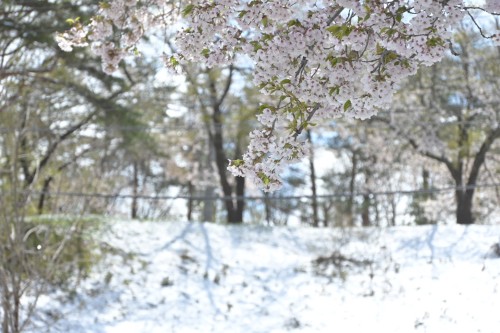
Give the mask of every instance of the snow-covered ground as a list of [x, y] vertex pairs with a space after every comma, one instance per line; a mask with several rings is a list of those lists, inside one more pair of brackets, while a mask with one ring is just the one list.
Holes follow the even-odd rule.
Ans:
[[44, 296], [40, 301], [39, 313], [59, 318], [53, 325], [44, 324], [35, 332], [104, 333], [229, 332], [233, 333], [300, 332], [430, 332], [443, 333], [500, 332], [500, 259], [490, 247], [500, 241], [500, 226], [428, 226], [379, 229], [347, 229], [343, 230], [252, 226], [226, 226], [204, 223], [174, 223], [115, 221], [102, 239], [115, 249], [83, 283], [71, 300], [61, 293]]

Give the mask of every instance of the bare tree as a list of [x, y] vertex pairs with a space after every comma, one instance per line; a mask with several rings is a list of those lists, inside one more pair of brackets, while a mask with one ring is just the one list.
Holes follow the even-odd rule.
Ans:
[[473, 206], [474, 195], [488, 157], [500, 137], [500, 122], [499, 95], [500, 87], [498, 78], [500, 74], [499, 57], [499, 49], [484, 44], [476, 36], [464, 29], [458, 33], [456, 49], [461, 55], [448, 57], [441, 63], [420, 71], [416, 76], [410, 80], [399, 95], [392, 110], [381, 114], [377, 119], [385, 124], [394, 136], [395, 143], [399, 141], [419, 155], [444, 167], [447, 171], [455, 187], [455, 219], [458, 224], [472, 224], [475, 220]]
[[[234, 73], [238, 70], [231, 66], [226, 69], [210, 69], [186, 68], [187, 77], [191, 93], [197, 100], [196, 106], [200, 110], [210, 145], [208, 157], [213, 159], [220, 188], [224, 198], [224, 205], [228, 223], [242, 223], [245, 203], [243, 198], [245, 194], [245, 178], [231, 176], [227, 170], [229, 156], [234, 159], [241, 157], [249, 129], [249, 122], [257, 110], [257, 103], [254, 96], [255, 92], [250, 88], [243, 88], [243, 97], [238, 97], [231, 93], [231, 88], [237, 77]], [[243, 76], [239, 75], [239, 80], [249, 80]]]

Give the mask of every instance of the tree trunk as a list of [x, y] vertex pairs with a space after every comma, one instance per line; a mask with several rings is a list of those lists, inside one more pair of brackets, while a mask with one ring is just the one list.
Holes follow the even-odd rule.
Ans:
[[[222, 129], [221, 111], [219, 105], [213, 105], [213, 111], [212, 118], [214, 130], [210, 135], [215, 153], [215, 160], [220, 181], [224, 197], [224, 202], [227, 214], [227, 223], [242, 223], [243, 212], [244, 206], [241, 199], [236, 200], [238, 201], [236, 209], [233, 202], [233, 190], [228, 180], [227, 169], [227, 158], [224, 149], [224, 141]], [[237, 187], [237, 191], [244, 192], [244, 181], [242, 182], [236, 178]]]
[[264, 192], [265, 200], [264, 198], [265, 210], [265, 219], [269, 227], [271, 224], [271, 204], [269, 198], [269, 194], [268, 192]]
[[243, 216], [245, 204], [244, 198], [245, 192], [245, 178], [243, 177], [235, 177], [236, 185], [236, 197], [237, 195], [236, 203], [235, 222], [240, 224], [243, 220]]
[[212, 199], [215, 195], [215, 189], [213, 186], [209, 185], [210, 186], [207, 186], [204, 192], [204, 196], [205, 198], [203, 202], [203, 212], [202, 220], [205, 222], [214, 222], [216, 219], [216, 212], [215, 205], [216, 201]]
[[19, 330], [20, 322], [20, 310], [21, 312], [20, 305], [20, 301], [23, 294], [21, 290], [20, 291], [21, 287], [18, 282], [19, 281], [16, 281], [16, 285], [13, 291], [14, 293], [14, 297], [13, 324], [13, 328], [12, 333], [20, 333], [20, 328]]
[[138, 197], [137, 199], [138, 193], [139, 180], [138, 171], [139, 167], [137, 162], [133, 162], [133, 174], [132, 189], [133, 195], [132, 199], [131, 212], [131, 217], [132, 219], [136, 219], [138, 214]]
[[457, 189], [455, 193], [456, 199], [456, 218], [457, 224], [469, 225], [474, 223], [472, 212], [472, 205], [473, 199], [474, 189], [470, 188], [465, 190]]
[[353, 213], [354, 201], [355, 182], [357, 171], [357, 161], [358, 163], [357, 153], [353, 150], [352, 157], [352, 165], [349, 186], [349, 195], [347, 203], [348, 225], [348, 226], [353, 227], [355, 223], [354, 218], [354, 211]]
[[307, 129], [307, 138], [311, 145], [310, 153], [309, 158], [310, 176], [312, 196], [312, 204], [313, 216], [312, 227], [319, 227], [319, 219], [318, 208], [317, 195], [316, 180], [316, 176], [314, 158], [314, 151], [312, 145], [312, 140], [311, 131]]
[[[206, 188], [204, 192], [205, 199], [203, 202], [203, 212], [202, 221], [209, 222], [216, 222], [216, 201], [212, 199], [216, 194], [216, 187], [210, 184]], [[214, 172], [212, 163], [215, 157], [213, 144], [210, 140], [208, 143], [208, 153], [206, 157], [206, 165], [203, 167], [203, 163], [199, 163], [201, 168], [206, 168], [206, 169], [210, 175]], [[200, 151], [200, 156], [202, 155]], [[202, 171], [200, 169], [200, 174]]]
[[54, 177], [50, 176], [46, 178], [45, 179], [42, 188], [42, 192], [41, 192], [38, 204], [37, 210], [39, 215], [43, 214], [44, 207], [45, 203], [45, 199], [47, 198], [49, 194], [50, 184], [52, 182], [53, 178]]
[[367, 227], [371, 225], [369, 213], [370, 202], [370, 198], [368, 194], [364, 194], [366, 195], [363, 195], [362, 212], [361, 214], [362, 220], [362, 225], [363, 227]]
[[474, 158], [467, 182], [468, 188], [462, 191], [457, 188], [456, 195], [457, 207], [456, 216], [458, 224], [464, 224], [466, 225], [474, 223], [473, 213], [472, 215], [473, 198], [480, 170], [485, 161], [486, 155], [490, 149], [494, 141], [500, 137], [500, 127], [497, 127], [494, 131], [490, 132], [481, 146]]
[[[7, 283], [4, 283], [3, 288], [2, 303], [3, 314], [2, 329], [2, 333], [9, 333], [9, 314], [10, 312], [8, 300], [8, 291], [5, 285]], [[4, 277], [3, 280], [6, 280], [7, 277]], [[4, 282], [6, 281], [1, 281]]]
[[323, 227], [327, 228], [330, 220], [331, 220], [330, 213], [330, 209], [331, 205], [327, 202], [324, 202], [322, 206], [323, 216]]
[[431, 198], [431, 193], [429, 192], [430, 188], [430, 174], [428, 170], [424, 168], [423, 167], [422, 174], [423, 188], [424, 192], [423, 196], [423, 200], [427, 200], [427, 199]]
[[188, 184], [188, 191], [189, 197], [188, 202], [187, 219], [188, 221], [192, 221], [193, 205], [193, 197], [194, 187], [191, 181], [189, 181]]
[[[371, 225], [370, 217], [370, 213], [371, 199], [369, 194], [366, 192], [363, 196], [362, 210], [361, 214], [362, 220], [362, 225], [363, 227], [367, 227]], [[371, 177], [371, 173], [369, 169], [365, 169], [365, 182], [367, 189]]]

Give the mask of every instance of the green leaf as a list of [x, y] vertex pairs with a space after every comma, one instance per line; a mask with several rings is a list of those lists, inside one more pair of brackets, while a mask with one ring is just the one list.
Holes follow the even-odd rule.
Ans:
[[426, 45], [430, 47], [443, 46], [445, 45], [445, 43], [442, 38], [436, 37], [431, 37], [431, 38], [427, 40]]
[[251, 41], [250, 43], [254, 48], [254, 52], [256, 52], [261, 49], [263, 49], [262, 45], [257, 41]]
[[182, 16], [185, 17], [191, 14], [193, 11], [195, 7], [194, 4], [190, 4], [186, 6], [182, 11]]
[[335, 26], [331, 26], [326, 29], [327, 31], [336, 36], [340, 31], [341, 30], [341, 26], [339, 26], [333, 25]]
[[265, 87], [271, 83], [268, 82], [264, 82], [260, 84], [259, 84], [258, 88], [261, 89], [265, 88]]
[[347, 100], [344, 104], [343, 108], [344, 110], [345, 113], [352, 105], [352, 104], [351, 100]]
[[260, 172], [257, 174], [259, 178], [263, 181], [264, 185], [268, 186], [271, 182], [271, 179], [266, 175], [262, 172]]
[[396, 12], [396, 13], [401, 14], [406, 13], [404, 12], [408, 11], [408, 8], [406, 6], [402, 6], [398, 8]]
[[291, 82], [291, 80], [289, 79], [285, 79], [281, 81], [280, 84], [282, 85], [286, 84], [290, 84]]
[[170, 64], [175, 67], [179, 65], [180, 64], [178, 60], [175, 58], [177, 57], [171, 56], [169, 59]]
[[331, 87], [329, 90], [329, 94], [330, 96], [334, 94], [339, 94], [340, 92], [340, 86], [333, 86], [335, 87]]
[[376, 49], [376, 53], [377, 55], [381, 55], [386, 49], [379, 44], [377, 42]]
[[384, 64], [387, 64], [393, 61], [394, 60], [398, 59], [398, 55], [394, 52], [390, 51], [392, 52], [385, 53], [387, 54], [384, 57]]
[[401, 7], [397, 9], [395, 19], [399, 22], [401, 22], [403, 17], [404, 13], [406, 13], [408, 9], [407, 8], [406, 6], [401, 6]]
[[288, 27], [299, 26], [299, 27], [302, 26], [302, 25], [298, 19], [294, 19], [294, 20], [289, 21], [287, 24]]
[[385, 27], [381, 29], [380, 32], [387, 35], [387, 36], [392, 37], [397, 31], [396, 29], [388, 27]]
[[341, 61], [341, 59], [337, 58], [332, 55], [329, 55], [327, 58], [327, 59], [333, 67], [340, 63]]
[[202, 55], [206, 58], [208, 58], [210, 53], [210, 50], [208, 48], [204, 48], [201, 52]]
[[344, 25], [336, 26], [338, 25], [334, 25], [327, 28], [325, 29], [329, 32], [334, 36], [338, 38], [338, 39], [342, 39], [343, 37], [347, 37], [353, 30], [354, 28], [351, 26]]
[[273, 39], [274, 37], [274, 35], [272, 34], [266, 33], [262, 33], [262, 38], [263, 36], [262, 40], [265, 41], [269, 41]]
[[269, 21], [268, 17], [264, 15], [264, 16], [261, 21], [263, 26], [266, 27], [269, 25]]
[[232, 166], [239, 167], [243, 165], [244, 165], [244, 161], [240, 159], [236, 159], [238, 160], [230, 160], [230, 161], [229, 165]]
[[266, 109], [268, 109], [274, 112], [277, 109], [273, 106], [268, 104], [263, 104], [259, 106], [258, 111], [261, 112]]
[[75, 17], [77, 18], [72, 19], [74, 18], [70, 18], [66, 19], [66, 23], [73, 26], [74, 25], [79, 22], [80, 18], [81, 17]]
[[251, 1], [248, 5], [249, 7], [253, 7], [254, 6], [262, 3], [262, 1], [258, 0], [255, 0]]

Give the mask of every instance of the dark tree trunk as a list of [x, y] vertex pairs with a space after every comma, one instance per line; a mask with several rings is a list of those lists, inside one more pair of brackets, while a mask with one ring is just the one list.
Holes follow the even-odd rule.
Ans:
[[187, 219], [188, 221], [192, 221], [193, 205], [193, 201], [192, 196], [193, 198], [194, 187], [193, 185], [189, 180], [188, 185], [188, 191], [189, 195], [188, 204]]
[[244, 201], [243, 199], [245, 182], [243, 178], [239, 177], [235, 177], [236, 187], [236, 208], [233, 199], [233, 189], [228, 180], [227, 167], [228, 159], [224, 149], [223, 125], [221, 105], [229, 89], [231, 82], [233, 69], [230, 67], [230, 73], [224, 90], [222, 96], [218, 97], [217, 91], [214, 80], [210, 77], [209, 88], [211, 96], [212, 119], [213, 131], [209, 131], [209, 136], [214, 148], [215, 154], [215, 160], [222, 190], [224, 197], [224, 203], [226, 210], [228, 223], [243, 223]]
[[243, 216], [245, 204], [244, 198], [245, 192], [245, 178], [243, 177], [235, 177], [236, 185], [236, 191], [237, 199], [236, 203], [235, 222], [239, 223], [243, 221]]
[[137, 162], [133, 162], [133, 172], [132, 189], [133, 195], [132, 199], [131, 212], [131, 217], [132, 219], [136, 219], [138, 215], [138, 196], [139, 178], [138, 171], [139, 167]]
[[397, 207], [396, 198], [393, 196], [392, 196], [390, 201], [391, 209], [391, 213], [390, 226], [396, 226], [397, 211]]
[[[362, 220], [362, 225], [363, 227], [367, 227], [371, 225], [370, 216], [370, 211], [371, 201], [370, 194], [366, 193], [363, 196], [362, 210], [361, 214]], [[367, 187], [371, 177], [371, 173], [369, 169], [365, 169], [365, 183]]]
[[457, 168], [450, 168], [450, 171], [455, 181], [456, 190], [455, 191], [456, 213], [456, 223], [459, 224], [465, 224], [463, 225], [473, 224], [472, 210], [472, 206], [475, 182], [475, 178], [474, 180], [469, 179], [469, 184], [467, 184], [471, 186], [464, 187], [464, 184], [462, 180], [463, 174], [463, 163], [459, 163]]
[[357, 171], [357, 161], [358, 163], [357, 153], [353, 150], [352, 157], [352, 165], [349, 186], [349, 195], [347, 203], [348, 225], [348, 226], [353, 227], [355, 223], [354, 218], [354, 211], [353, 213], [354, 201], [355, 182]]
[[53, 178], [54, 177], [50, 176], [46, 178], [45, 178], [39, 200], [37, 210], [39, 215], [43, 214], [44, 207], [45, 203], [45, 199], [48, 197], [50, 188], [50, 183], [52, 182]]
[[9, 307], [8, 309], [6, 297], [5, 295], [2, 299], [3, 309], [3, 314], [2, 329], [2, 333], [9, 333], [8, 320], [8, 315]]
[[431, 194], [429, 193], [430, 187], [430, 174], [428, 170], [424, 168], [422, 171], [423, 191], [424, 189], [423, 199], [426, 200], [430, 198], [431, 198]]
[[371, 225], [369, 213], [370, 202], [370, 198], [368, 194], [364, 194], [366, 195], [363, 195], [362, 212], [361, 213], [362, 221], [362, 225], [363, 227], [367, 227]]
[[[217, 169], [222, 190], [224, 197], [224, 203], [227, 214], [227, 223], [240, 223], [243, 221], [238, 219], [234, 205], [232, 196], [233, 192], [230, 183], [229, 183], [226, 169], [227, 167], [227, 160], [226, 156], [224, 152], [222, 130], [221, 126], [219, 121], [214, 121], [216, 128], [212, 136], [212, 141], [214, 146]], [[214, 115], [214, 119], [216, 118]]]
[[330, 219], [331, 221], [330, 212], [331, 204], [327, 202], [326, 202], [322, 205], [323, 217], [323, 225], [325, 228], [328, 227], [329, 223]]
[[[202, 221], [207, 222], [212, 222], [216, 221], [216, 201], [213, 199], [216, 195], [216, 187], [210, 184], [204, 189], [204, 196], [205, 198], [203, 202]], [[208, 152], [206, 156], [206, 160], [204, 160], [204, 163], [200, 163], [200, 167], [208, 171], [209, 174], [213, 173], [213, 162], [215, 157], [213, 144], [210, 139], [207, 146]], [[203, 155], [200, 151], [199, 154], [201, 156]], [[200, 172], [203, 172], [201, 168]]]
[[319, 221], [318, 206], [317, 197], [316, 176], [314, 158], [314, 151], [312, 145], [312, 140], [311, 131], [307, 129], [307, 137], [311, 145], [311, 148], [309, 158], [310, 176], [312, 196], [312, 206], [313, 214], [312, 227], [319, 227]]
[[456, 197], [457, 205], [456, 216], [458, 224], [473, 224], [474, 220], [472, 212], [474, 194], [480, 170], [485, 161], [486, 156], [494, 141], [500, 137], [500, 127], [497, 127], [494, 131], [490, 132], [482, 144], [477, 154], [475, 155], [469, 175], [467, 183], [467, 188], [463, 190], [459, 190], [457, 185]]
[[216, 203], [214, 199], [215, 195], [215, 187], [208, 185], [204, 192], [204, 196], [205, 198], [203, 202], [202, 220], [205, 222], [214, 222], [216, 219]]
[[271, 224], [271, 204], [269, 198], [269, 193], [267, 192], [264, 193], [265, 199], [264, 198], [265, 210], [265, 218], [268, 226], [272, 225]]
[[473, 199], [474, 189], [466, 189], [465, 190], [457, 189], [455, 193], [456, 199], [456, 218], [457, 224], [461, 224], [466, 225], [474, 223], [472, 212], [472, 205]]

